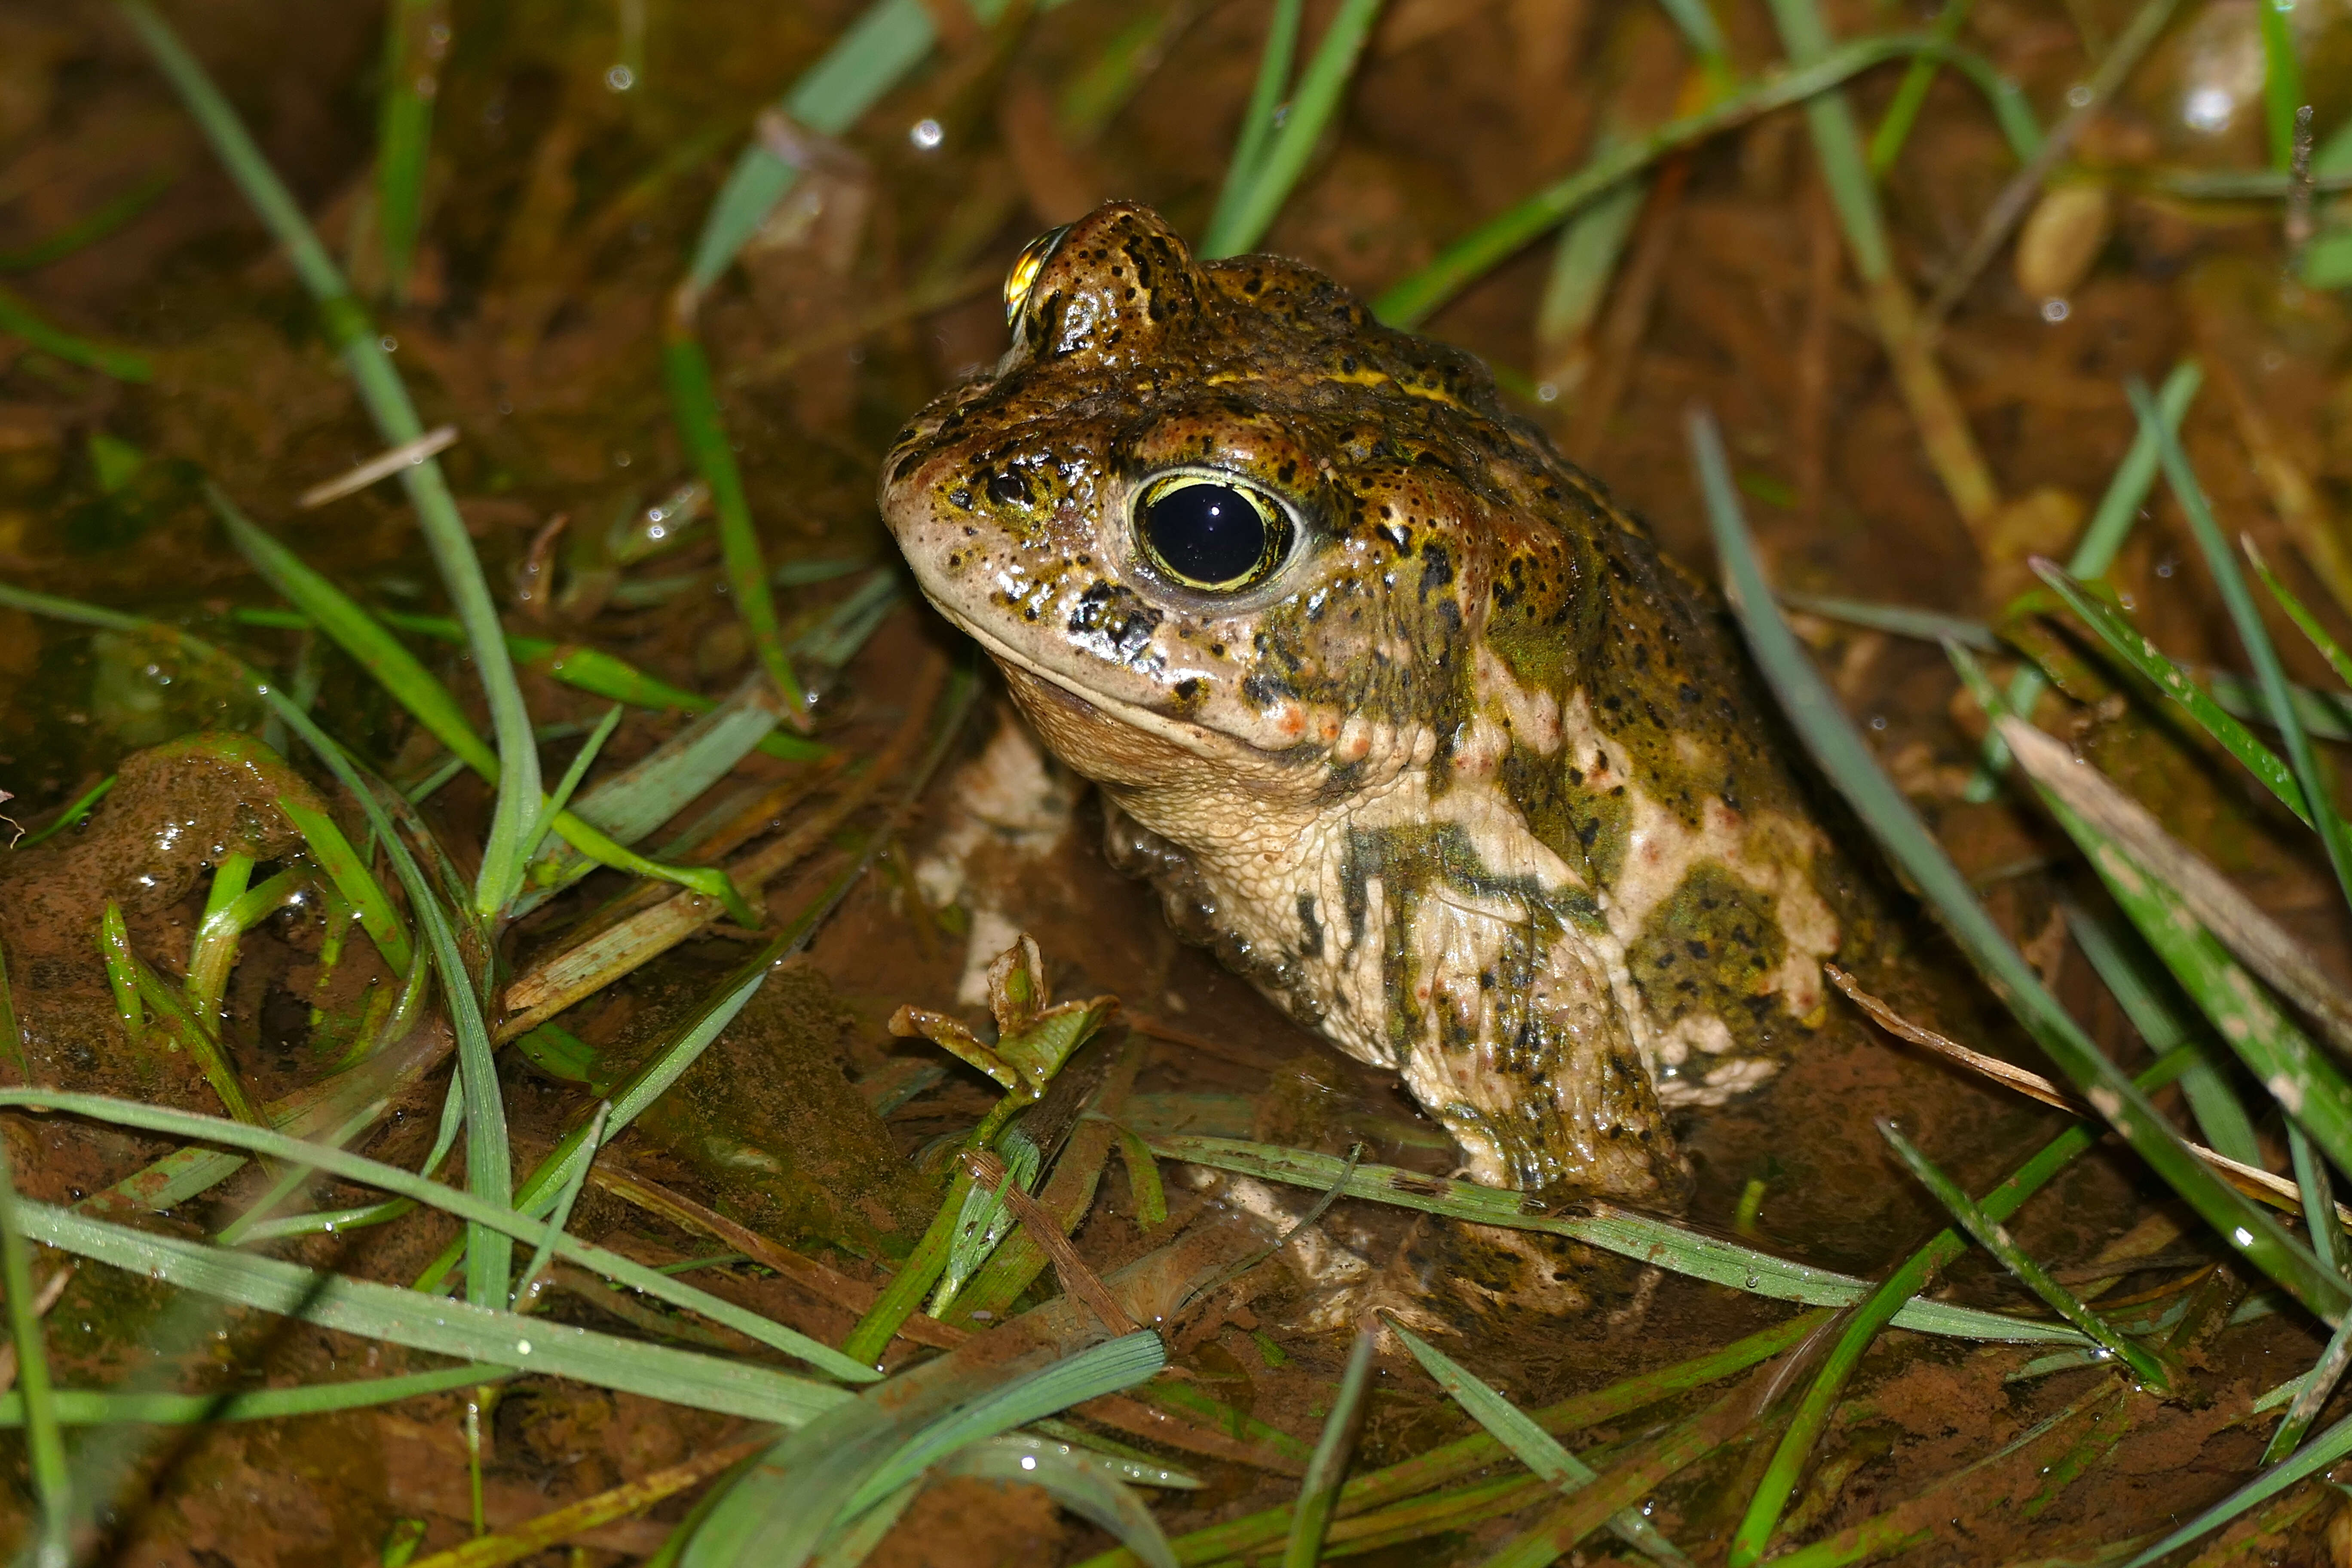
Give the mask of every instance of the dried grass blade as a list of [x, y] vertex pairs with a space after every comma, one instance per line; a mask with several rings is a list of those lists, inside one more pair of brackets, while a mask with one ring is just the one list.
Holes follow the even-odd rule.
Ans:
[[1885, 1030], [2041, 1102], [2080, 1117], [2094, 1114], [2088, 1106], [2042, 1076], [1968, 1047], [1937, 1032], [1910, 1022], [1874, 994], [1861, 989], [1851, 975], [1834, 964], [1824, 963], [1823, 971], [1836, 986]]
[[1933, 331], [1972, 283], [2041, 191], [2044, 181], [2085, 126], [2096, 118], [2164, 29], [2179, 0], [2144, 0], [2131, 22], [2105, 54], [2087, 86], [2089, 94], [2057, 125], [1995, 198], [1962, 255], [1946, 273], [1920, 319], [1924, 330]]
[[309, 488], [297, 498], [295, 504], [299, 510], [311, 510], [359, 491], [455, 445], [460, 436], [455, 425], [442, 425], [408, 442], [399, 444], [337, 476]]
[[1555, 1505], [1538, 1523], [1483, 1562], [1480, 1568], [1545, 1568], [1596, 1530], [1675, 1475], [1729, 1443], [1751, 1424], [1756, 1413], [1751, 1401], [1736, 1393], [1638, 1447], [1591, 1484]]
[[558, 1545], [580, 1532], [635, 1514], [667, 1498], [708, 1479], [771, 1446], [772, 1439], [764, 1436], [706, 1450], [683, 1462], [649, 1474], [509, 1529], [412, 1563], [408, 1568], [501, 1568]]
[[[1885, 1030], [2043, 1103], [2087, 1120], [2095, 1116], [2094, 1109], [2045, 1078], [1981, 1053], [1905, 1019], [1879, 998], [1860, 989], [1842, 970], [1824, 965], [1837, 987]], [[2249, 1197], [2290, 1213], [2308, 1209], [2297, 1186], [2252, 1163], [2192, 1142], [2187, 1146]], [[2352, 1208], [2340, 1208], [2342, 1220], [2352, 1224]]]
[[1748, 533], [1717, 431], [1703, 414], [1693, 415], [1690, 434], [1732, 608], [1780, 704], [1815, 757], [1880, 843], [1909, 875], [1956, 940], [2029, 1031], [2159, 1176], [2255, 1264], [2322, 1317], [2334, 1322], [2352, 1305], [2352, 1292], [2273, 1219], [2218, 1178], [2185, 1147], [2158, 1111], [2065, 1013], [1979, 903], [1972, 890], [1905, 798], [1888, 781], [1778, 613]]

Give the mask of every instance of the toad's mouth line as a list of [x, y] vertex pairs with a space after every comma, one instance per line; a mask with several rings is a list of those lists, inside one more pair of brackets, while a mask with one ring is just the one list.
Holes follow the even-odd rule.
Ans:
[[1087, 710], [1160, 738], [1207, 760], [1230, 763], [1237, 753], [1261, 759], [1273, 754], [1222, 731], [1170, 717], [1091, 689], [1024, 655], [945, 605], [940, 605], [945, 615], [995, 659], [1042, 681]]

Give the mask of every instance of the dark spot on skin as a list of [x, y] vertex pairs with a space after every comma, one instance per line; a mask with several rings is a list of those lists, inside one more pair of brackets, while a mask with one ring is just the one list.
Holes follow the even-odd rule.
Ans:
[[1307, 957], [1318, 957], [1322, 954], [1324, 933], [1317, 910], [1317, 901], [1312, 894], [1302, 892], [1297, 897], [1297, 911], [1303, 933], [1300, 952]]
[[960, 510], [970, 510], [972, 499], [972, 492], [968, 489], [960, 487], [949, 492], [947, 499], [950, 504]]
[[1423, 550], [1423, 567], [1419, 592], [1425, 600], [1432, 593], [1444, 589], [1452, 584], [1454, 574], [1449, 552], [1443, 545], [1430, 544]]
[[1162, 616], [1124, 585], [1097, 581], [1085, 592], [1073, 610], [1066, 627], [1070, 637], [1104, 657], [1127, 664], [1148, 647]]
[[1189, 702], [1196, 697], [1201, 686], [1200, 680], [1195, 678], [1186, 678], [1176, 682], [1173, 688], [1174, 694], [1180, 700]]

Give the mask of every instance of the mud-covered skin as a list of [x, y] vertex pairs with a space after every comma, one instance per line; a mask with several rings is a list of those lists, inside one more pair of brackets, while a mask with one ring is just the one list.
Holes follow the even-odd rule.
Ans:
[[[1769, 1078], [1821, 1020], [1825, 958], [1855, 909], [1838, 863], [1746, 703], [1742, 670], [1694, 587], [1661, 560], [1647, 532], [1496, 401], [1488, 373], [1463, 354], [1380, 326], [1345, 289], [1300, 265], [1260, 256], [1201, 266], [1149, 209], [1113, 204], [1080, 221], [1053, 248], [1017, 313], [1014, 346], [995, 369], [941, 396], [905, 430], [884, 468], [882, 510], [933, 603], [991, 651], [1045, 741], [1108, 795], [1113, 860], [1154, 880], [1174, 922], [1350, 1055], [1393, 1068], [1464, 1146], [1478, 1180], [1532, 1190], [1672, 1202], [1686, 1181], [1664, 1110], [1720, 1101]], [[1270, 580], [1230, 595], [1178, 586], [1142, 557], [1130, 510], [1139, 489], [1174, 466], [1241, 477], [1288, 503], [1299, 542]]]

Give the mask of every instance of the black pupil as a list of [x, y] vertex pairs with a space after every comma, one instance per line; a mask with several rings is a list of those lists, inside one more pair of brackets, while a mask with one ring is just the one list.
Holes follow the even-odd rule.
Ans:
[[1230, 585], [1251, 575], [1265, 558], [1269, 541], [1266, 521], [1249, 498], [1234, 487], [1204, 482], [1173, 487], [1147, 504], [1143, 529], [1151, 550], [1169, 571], [1187, 582], [1210, 586]]

